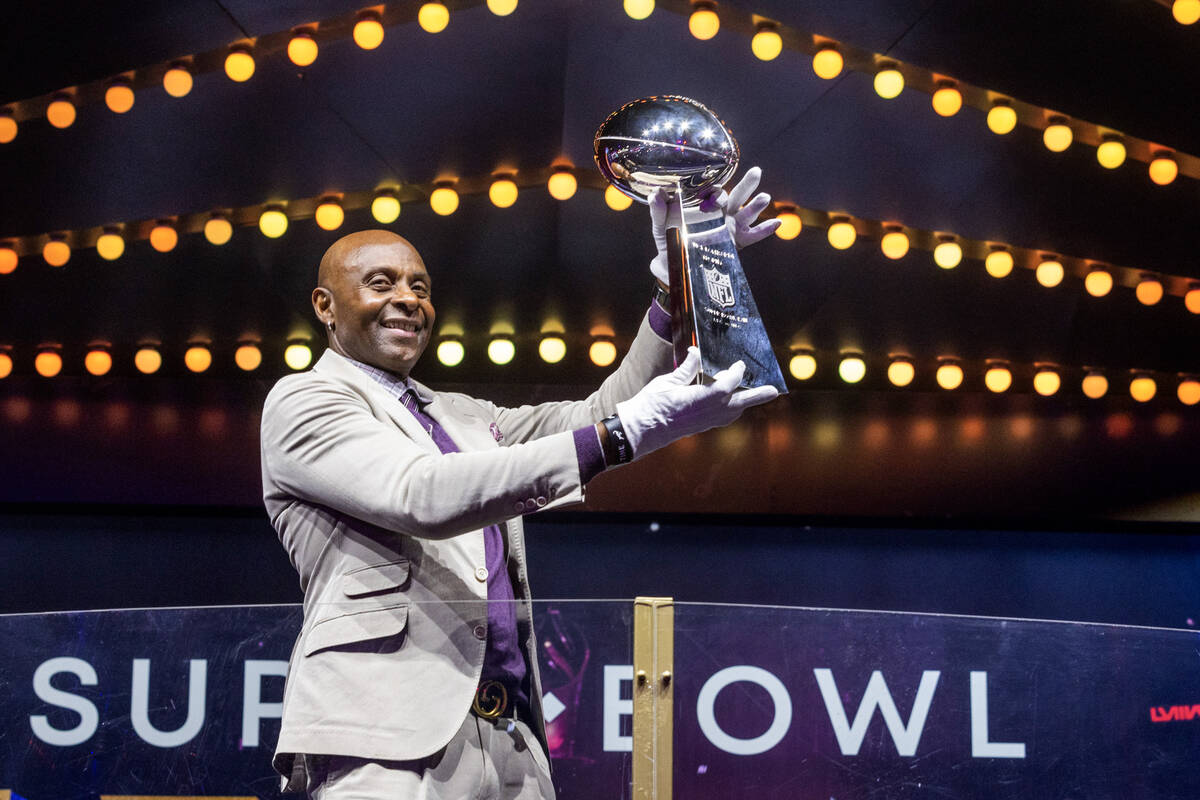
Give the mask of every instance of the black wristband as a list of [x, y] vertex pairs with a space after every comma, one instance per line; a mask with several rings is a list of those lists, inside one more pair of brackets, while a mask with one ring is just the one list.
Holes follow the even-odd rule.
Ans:
[[671, 312], [671, 301], [669, 291], [663, 288], [659, 281], [656, 278], [653, 282], [653, 289], [652, 300], [657, 302], [664, 311]]
[[608, 433], [605, 451], [605, 460], [610, 467], [627, 463], [633, 460], [633, 451], [618, 415], [613, 415], [600, 421]]

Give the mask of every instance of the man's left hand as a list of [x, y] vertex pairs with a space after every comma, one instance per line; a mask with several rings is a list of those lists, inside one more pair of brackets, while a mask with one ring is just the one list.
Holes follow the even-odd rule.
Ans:
[[[756, 219], [771, 202], [771, 196], [764, 192], [755, 193], [761, 178], [761, 169], [757, 166], [749, 169], [733, 189], [727, 193], [723, 188], [716, 187], [702, 200], [698, 209], [687, 209], [684, 213], [686, 223], [693, 224], [722, 215], [738, 249], [755, 243], [771, 235], [782, 223], [774, 218], [754, 225]], [[669, 285], [667, 265], [666, 231], [669, 224], [677, 225], [677, 205], [668, 202], [666, 192], [658, 188], [648, 196], [653, 234], [658, 252], [650, 265], [651, 274], [665, 285]]]

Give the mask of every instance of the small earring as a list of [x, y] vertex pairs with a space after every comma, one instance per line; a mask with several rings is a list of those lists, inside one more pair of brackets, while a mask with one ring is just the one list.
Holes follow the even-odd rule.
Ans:
[[335, 329], [335, 323], [331, 321], [326, 324], [328, 329], [331, 334]]

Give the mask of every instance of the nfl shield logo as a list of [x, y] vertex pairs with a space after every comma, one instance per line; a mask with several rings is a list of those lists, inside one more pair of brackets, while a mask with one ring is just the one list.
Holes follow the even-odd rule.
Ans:
[[723, 307], [728, 307], [733, 305], [735, 301], [730, 276], [715, 269], [704, 268], [703, 271], [708, 295], [713, 302]]

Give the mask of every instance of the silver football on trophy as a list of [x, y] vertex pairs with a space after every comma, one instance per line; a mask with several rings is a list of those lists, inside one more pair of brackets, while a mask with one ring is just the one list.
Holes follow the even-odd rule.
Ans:
[[702, 104], [683, 96], [664, 95], [644, 98], [627, 103], [609, 116], [599, 128], [594, 139], [595, 159], [600, 171], [621, 192], [642, 203], [655, 188], [662, 188], [680, 195], [684, 206], [699, 206], [705, 189], [724, 184], [736, 170], [739, 158], [738, 144], [721, 120]]

